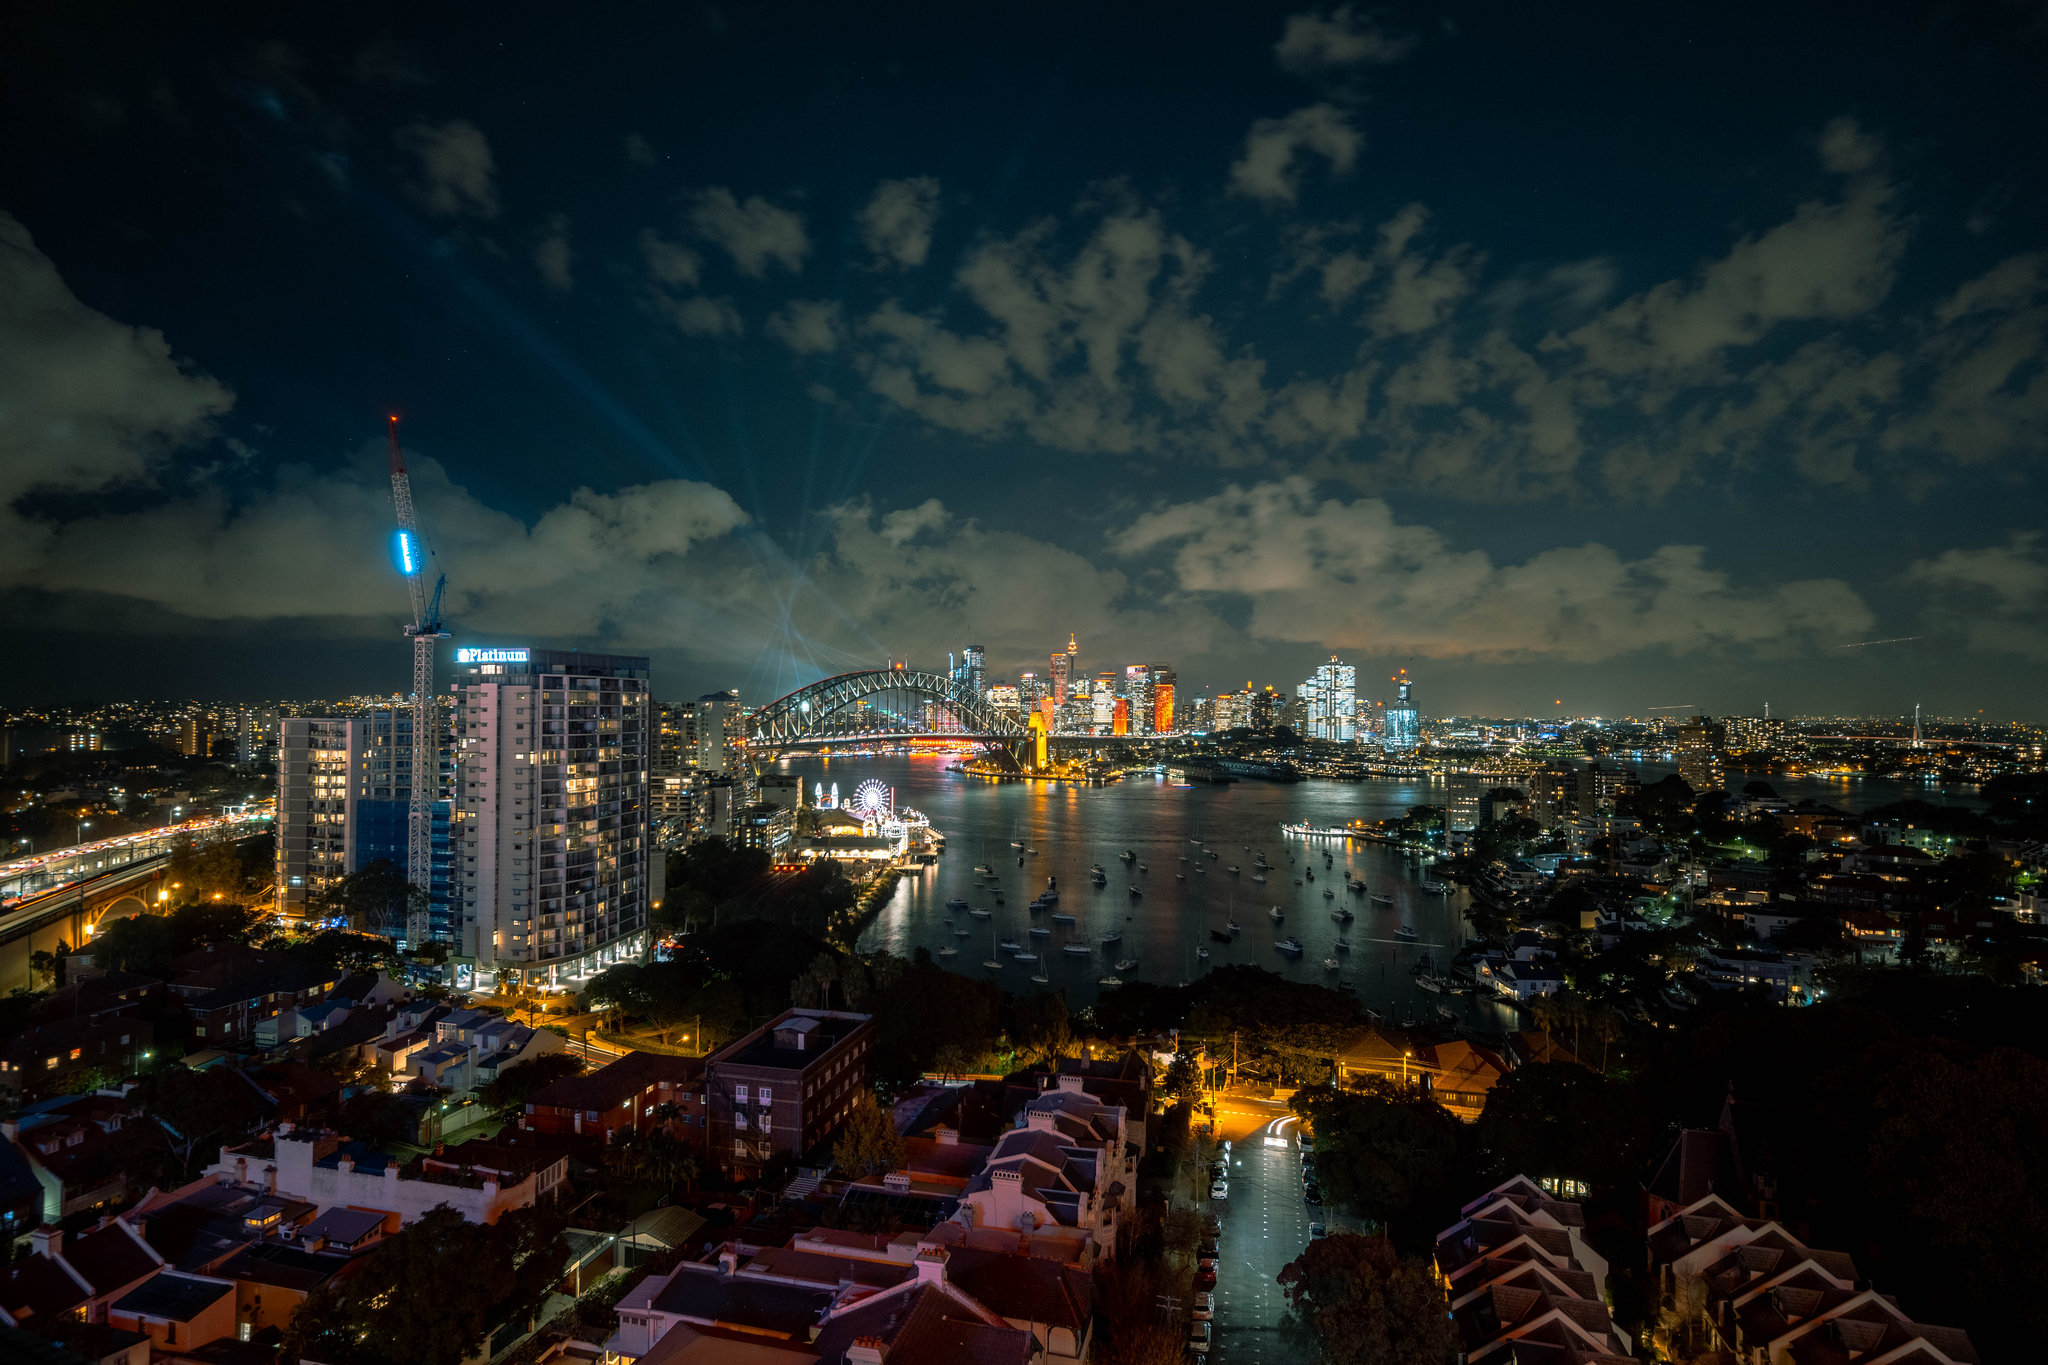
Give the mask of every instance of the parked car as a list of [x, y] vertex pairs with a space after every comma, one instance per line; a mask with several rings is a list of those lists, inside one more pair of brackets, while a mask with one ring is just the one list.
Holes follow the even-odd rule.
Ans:
[[1214, 1255], [1202, 1256], [1198, 1261], [1198, 1270], [1213, 1272], [1217, 1269], [1218, 1261]]
[[1210, 1198], [1215, 1199], [1228, 1199], [1228, 1181], [1220, 1179], [1213, 1182], [1210, 1191]]
[[1320, 1222], [1315, 1222], [1310, 1225], [1309, 1233], [1311, 1240], [1322, 1238], [1326, 1235], [1326, 1229], [1324, 1224]]
[[1188, 1345], [1189, 1351], [1198, 1356], [1205, 1356], [1209, 1353], [1212, 1337], [1212, 1324], [1207, 1321], [1198, 1321], [1191, 1324]]
[[1316, 1149], [1312, 1136], [1306, 1133], [1300, 1134], [1299, 1144], [1302, 1151], [1307, 1152], [1312, 1152]]
[[1305, 1187], [1304, 1192], [1305, 1202], [1311, 1206], [1320, 1207], [1322, 1202], [1319, 1186], [1311, 1184]]
[[1217, 1281], [1217, 1275], [1213, 1269], [1204, 1271], [1198, 1271], [1193, 1281], [1194, 1287], [1197, 1291], [1209, 1291], [1215, 1288]]
[[1213, 1319], [1214, 1301], [1214, 1295], [1209, 1292], [1200, 1292], [1195, 1294], [1192, 1315], [1195, 1320], [1205, 1322]]

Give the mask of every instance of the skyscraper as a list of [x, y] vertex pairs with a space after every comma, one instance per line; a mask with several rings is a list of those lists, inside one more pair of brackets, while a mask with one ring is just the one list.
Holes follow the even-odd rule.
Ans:
[[450, 834], [457, 861], [450, 894], [461, 915], [464, 955], [473, 960], [476, 986], [563, 986], [638, 952], [648, 910], [651, 846], [649, 775], [653, 725], [647, 658], [518, 648], [491, 652], [507, 661], [462, 665], [456, 681], [456, 796]]
[[1392, 680], [1397, 684], [1397, 701], [1385, 709], [1382, 745], [1389, 752], [1413, 752], [1420, 748], [1419, 713], [1412, 694], [1412, 682], [1402, 668]]
[[1124, 680], [1124, 693], [1128, 706], [1128, 733], [1137, 735], [1152, 733], [1153, 711], [1151, 697], [1151, 666], [1143, 664], [1134, 664], [1126, 666]]
[[278, 915], [293, 919], [304, 917], [310, 902], [349, 872], [356, 824], [349, 818], [353, 795], [362, 770], [365, 721], [351, 718], [290, 717], [281, 721], [276, 818], [275, 885]]
[[1177, 678], [1170, 664], [1156, 663], [1151, 666], [1152, 729], [1154, 733], [1172, 733], [1175, 728], [1175, 698]]
[[1297, 696], [1304, 706], [1307, 738], [1350, 743], [1357, 739], [1356, 667], [1343, 663], [1334, 654], [1327, 664], [1319, 665], [1312, 676], [1297, 688]]
[[963, 648], [960, 681], [964, 695], [978, 703], [985, 702], [987, 685], [986, 654], [984, 647], [975, 643]]
[[[1072, 652], [1055, 652], [1049, 658], [1049, 687], [1048, 694], [1056, 706], [1063, 705], [1068, 699], [1071, 671], [1074, 660]], [[1073, 642], [1070, 636], [1070, 651]]]

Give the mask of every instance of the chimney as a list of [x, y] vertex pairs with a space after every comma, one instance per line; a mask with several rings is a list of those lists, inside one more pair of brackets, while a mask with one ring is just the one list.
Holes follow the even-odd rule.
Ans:
[[944, 1284], [946, 1280], [946, 1266], [950, 1256], [943, 1248], [927, 1251], [920, 1251], [915, 1262], [917, 1279], [920, 1284]]
[[935, 1138], [938, 1145], [957, 1145], [959, 1141], [959, 1132], [957, 1128], [949, 1127], [939, 1127], [935, 1133]]
[[882, 1365], [887, 1355], [887, 1346], [881, 1338], [872, 1336], [857, 1337], [845, 1351], [844, 1358], [846, 1365]]
[[57, 1226], [47, 1224], [38, 1227], [31, 1234], [32, 1253], [54, 1260], [62, 1254], [63, 1233]]
[[730, 1276], [737, 1273], [739, 1258], [737, 1245], [731, 1241], [721, 1245], [718, 1256], [718, 1263], [721, 1274]]

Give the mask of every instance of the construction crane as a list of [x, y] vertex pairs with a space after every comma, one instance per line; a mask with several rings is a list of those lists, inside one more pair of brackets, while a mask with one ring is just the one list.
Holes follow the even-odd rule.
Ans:
[[[410, 797], [407, 825], [407, 879], [417, 890], [426, 891], [431, 883], [433, 805], [438, 785], [438, 730], [434, 685], [436, 643], [448, 636], [440, 617], [446, 576], [438, 574], [430, 597], [426, 590], [425, 573], [434, 556], [421, 533], [398, 434], [398, 417], [391, 416], [388, 427], [392, 493], [398, 526], [393, 539], [394, 562], [406, 581], [413, 618], [403, 631], [413, 642], [412, 722]], [[406, 934], [407, 947], [418, 948], [429, 933], [425, 914], [416, 897], [408, 899]]]

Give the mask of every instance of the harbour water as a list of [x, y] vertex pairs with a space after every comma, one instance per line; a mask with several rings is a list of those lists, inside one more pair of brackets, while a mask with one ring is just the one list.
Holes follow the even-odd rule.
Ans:
[[[921, 810], [948, 839], [948, 852], [935, 866], [906, 877], [862, 935], [859, 947], [911, 956], [921, 947], [954, 971], [994, 979], [1011, 991], [1057, 990], [1074, 1009], [1094, 1001], [1104, 977], [1174, 984], [1226, 964], [1253, 964], [1296, 980], [1336, 986], [1348, 981], [1362, 1002], [1394, 1019], [1429, 1020], [1448, 1004], [1466, 1026], [1489, 1032], [1516, 1026], [1516, 1010], [1487, 998], [1437, 996], [1421, 991], [1411, 970], [1424, 953], [1443, 964], [1467, 936], [1467, 893], [1428, 894], [1416, 865], [1383, 845], [1306, 839], [1282, 834], [1281, 824], [1302, 821], [1317, 827], [1403, 815], [1411, 805], [1444, 803], [1445, 787], [1427, 780], [1178, 786], [1147, 775], [1100, 787], [993, 781], [951, 771], [958, 759], [933, 755], [788, 759], [784, 768], [846, 794], [871, 777], [892, 786], [897, 804]], [[1849, 809], [1908, 795], [1907, 784], [1859, 782], [1810, 793]], [[1055, 879], [1070, 925], [1053, 923], [1054, 910], [1031, 914], [1026, 905]], [[986, 920], [946, 907], [955, 898], [992, 912]], [[1002, 939], [1039, 954], [1036, 963], [1016, 961]], [[1228, 944], [1211, 940], [1233, 917], [1241, 927]], [[1274, 946], [1287, 937], [1302, 942], [1300, 955], [1284, 954]], [[1346, 890], [1346, 875], [1364, 879], [1367, 895]], [[1263, 851], [1270, 866], [1260, 883], [1254, 855]], [[1088, 874], [1099, 863], [1107, 881], [1098, 888]], [[1089, 947], [1086, 957], [1063, 952], [1069, 942]], [[1355, 915], [1348, 925], [1331, 916], [1339, 906]], [[1417, 935], [1413, 942], [1395, 936], [1405, 924]], [[1135, 959], [1137, 967], [1117, 973], [1119, 959]], [[994, 879], [977, 876], [976, 864], [993, 868]]]

